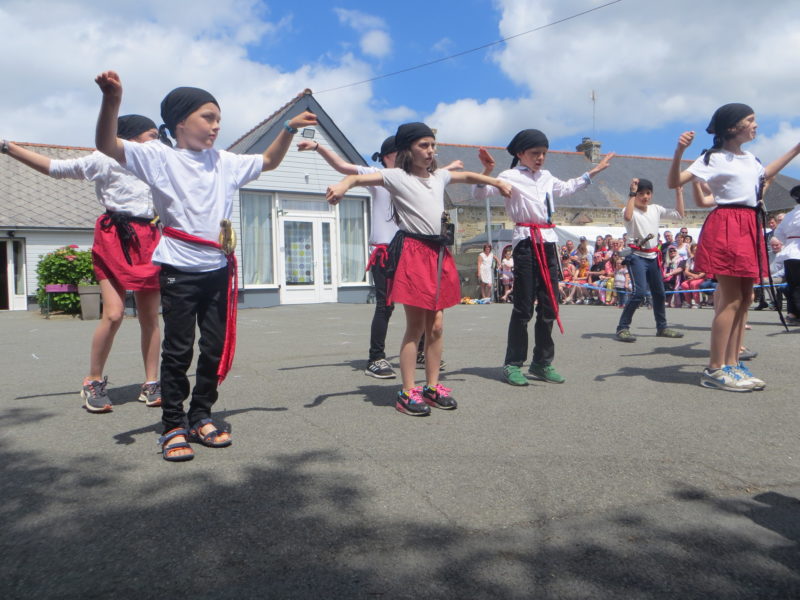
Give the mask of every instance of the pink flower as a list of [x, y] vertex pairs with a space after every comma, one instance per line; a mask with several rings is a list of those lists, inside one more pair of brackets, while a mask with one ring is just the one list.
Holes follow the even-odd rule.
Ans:
[[64, 257], [68, 260], [71, 261], [72, 261], [77, 258], [75, 255], [68, 255]]
[[74, 244], [70, 244], [72, 245], [69, 245], [66, 247], [75, 249], [79, 248], [79, 246]]

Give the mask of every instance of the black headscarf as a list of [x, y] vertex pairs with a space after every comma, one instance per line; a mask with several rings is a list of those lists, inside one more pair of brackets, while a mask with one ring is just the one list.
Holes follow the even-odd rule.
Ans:
[[733, 127], [743, 119], [755, 113], [754, 110], [748, 105], [741, 103], [729, 103], [718, 108], [714, 113], [706, 129], [706, 132], [713, 135], [713, 144], [711, 148], [703, 151], [704, 162], [707, 166], [712, 154], [721, 150], [725, 139], [725, 135], [729, 129]]
[[135, 114], [131, 114], [118, 117], [117, 126], [117, 137], [126, 140], [131, 140], [143, 133], [157, 128], [156, 124], [150, 119], [144, 116]]
[[790, 191], [790, 196], [794, 199], [795, 199], [798, 204], [800, 204], [800, 185], [798, 185], [793, 187]]
[[549, 141], [545, 134], [539, 130], [535, 129], [525, 129], [516, 134], [507, 147], [507, 151], [514, 157], [511, 164], [511, 168], [515, 167], [519, 161], [517, 154], [533, 147], [542, 147], [549, 148]]
[[173, 138], [177, 139], [176, 132], [177, 124], [182, 121], [201, 106], [210, 102], [220, 107], [215, 98], [208, 92], [199, 88], [189, 87], [180, 87], [174, 89], [162, 100], [161, 107], [161, 116], [164, 123], [159, 129], [159, 132], [163, 134], [163, 128], [168, 129]]
[[399, 126], [395, 135], [395, 146], [397, 151], [409, 149], [412, 143], [418, 139], [425, 137], [435, 137], [434, 132], [425, 124], [418, 121], [413, 123], [406, 123]]
[[374, 152], [371, 158], [375, 162], [381, 162], [381, 164], [385, 164], [383, 162], [384, 157], [392, 153], [397, 151], [395, 143], [395, 136], [389, 136], [384, 140], [382, 144], [379, 152]]
[[637, 192], [650, 190], [652, 193], [653, 189], [653, 184], [649, 179], [640, 178], [638, 183]]

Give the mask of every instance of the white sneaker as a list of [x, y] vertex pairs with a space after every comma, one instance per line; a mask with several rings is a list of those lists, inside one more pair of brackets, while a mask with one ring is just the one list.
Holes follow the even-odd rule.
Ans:
[[750, 379], [745, 379], [739, 371], [730, 366], [723, 366], [722, 368], [712, 371], [707, 368], [702, 372], [700, 386], [727, 391], [742, 392], [748, 392], [753, 390], [755, 385]]
[[766, 387], [766, 383], [762, 380], [754, 376], [750, 370], [740, 361], [736, 367], [732, 368], [737, 371], [742, 375], [743, 379], [751, 381], [753, 384], [753, 390], [758, 391], [762, 390]]

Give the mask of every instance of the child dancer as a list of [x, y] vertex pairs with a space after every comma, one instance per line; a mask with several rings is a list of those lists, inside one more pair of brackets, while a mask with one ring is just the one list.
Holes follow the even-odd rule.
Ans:
[[685, 213], [682, 193], [676, 194], [676, 210], [671, 210], [657, 204], [652, 204], [653, 184], [649, 180], [633, 178], [630, 184], [629, 200], [623, 211], [623, 220], [629, 239], [634, 242], [628, 246], [633, 250], [626, 260], [628, 269], [633, 288], [618, 323], [615, 336], [617, 340], [625, 342], [636, 342], [636, 337], [629, 331], [634, 313], [649, 292], [652, 296], [653, 312], [656, 323], [656, 335], [660, 337], [682, 338], [683, 334], [668, 327], [666, 318], [664, 276], [659, 260], [658, 233], [661, 217], [665, 216], [682, 219]]
[[[373, 248], [366, 268], [371, 272], [376, 294], [375, 310], [371, 324], [369, 352], [365, 375], [385, 379], [397, 377], [385, 355], [385, 341], [389, 322], [395, 306], [386, 304], [386, 263], [388, 246], [398, 229], [393, 217], [389, 192], [384, 186], [369, 186], [371, 204], [370, 208], [371, 222], [369, 243]], [[346, 162], [334, 152], [314, 141], [303, 140], [296, 145], [299, 151], [317, 151], [331, 167], [344, 175], [361, 175], [379, 172], [379, 168], [362, 166]], [[389, 136], [383, 141], [380, 151], [372, 154], [372, 160], [381, 164], [385, 168], [394, 168], [397, 153], [394, 136]], [[442, 168], [448, 170], [463, 168], [463, 163], [459, 159]]]
[[[89, 373], [83, 382], [81, 392], [86, 410], [93, 413], [111, 412], [113, 406], [106, 391], [107, 376], [102, 375], [116, 334], [123, 321], [126, 289], [134, 291], [141, 334], [141, 349], [145, 372], [145, 380], [138, 399], [150, 407], [161, 406], [161, 391], [158, 379], [158, 355], [160, 340], [158, 322], [159, 292], [158, 276], [159, 268], [150, 261], [160, 236], [154, 221], [155, 216], [150, 188], [112, 159], [97, 151], [78, 159], [54, 160], [10, 142], [4, 142], [4, 153], [44, 174], [57, 178], [84, 179], [94, 182], [97, 199], [106, 211], [96, 220], [92, 250], [93, 269], [100, 286], [103, 308], [101, 319], [92, 337]], [[158, 139], [158, 132], [154, 121], [140, 115], [125, 115], [117, 120], [117, 136], [131, 142], [145, 142]]]
[[[395, 136], [395, 143], [398, 153], [395, 160], [396, 167], [365, 175], [350, 175], [328, 189], [328, 200], [335, 204], [354, 186], [384, 186], [389, 190], [399, 228], [389, 250], [392, 275], [387, 302], [398, 302], [405, 306], [406, 328], [400, 352], [400, 364], [403, 388], [397, 395], [396, 410], [412, 416], [430, 415], [430, 406], [443, 409], [455, 409], [457, 404], [449, 389], [438, 383], [443, 341], [443, 310], [458, 303], [460, 299], [460, 288], [457, 268], [442, 236], [442, 220], [444, 208], [444, 187], [450, 183], [482, 183], [496, 185], [504, 195], [510, 194], [510, 186], [496, 179], [469, 172], [452, 172], [437, 168], [435, 157], [435, 135], [425, 123], [408, 123], [400, 126]], [[417, 343], [425, 333], [426, 383], [421, 389], [415, 386], [414, 379]]]
[[[98, 149], [116, 160], [152, 187], [154, 204], [164, 226], [163, 235], [153, 255], [153, 261], [161, 264], [160, 281], [164, 327], [161, 374], [164, 435], [159, 440], [164, 460], [176, 462], [194, 458], [188, 439], [210, 447], [223, 447], [232, 444], [229, 433], [217, 429], [210, 417], [211, 409], [218, 396], [217, 386], [231, 366], [235, 338], [235, 294], [229, 294], [236, 278], [233, 248], [216, 242], [222, 222], [230, 218], [234, 192], [243, 185], [257, 178], [262, 171], [277, 168], [286, 152], [298, 127], [316, 124], [316, 117], [307, 111], [288, 120], [275, 140], [262, 155], [238, 155], [212, 148], [220, 129], [221, 109], [211, 93], [197, 88], [177, 88], [168, 94], [161, 103], [161, 115], [170, 134], [177, 142], [176, 150], [159, 143], [133, 144], [116, 139], [116, 117], [122, 97], [122, 86], [117, 73], [108, 70], [95, 79], [103, 94], [96, 136]], [[195, 384], [188, 414], [189, 432], [184, 427], [183, 401], [190, 393], [187, 371], [192, 360], [195, 326], [200, 328], [199, 352]]]
[[749, 152], [742, 150], [742, 145], [756, 138], [757, 125], [753, 109], [744, 104], [734, 103], [717, 108], [706, 130], [714, 136], [713, 145], [686, 170], [680, 171], [680, 159], [694, 138], [693, 130], [680, 135], [668, 177], [668, 186], [674, 188], [696, 180], [702, 188], [702, 193], [694, 195], [699, 206], [716, 206], [703, 225], [695, 258], [696, 269], [715, 277], [718, 282], [714, 318], [712, 322], [709, 362], [701, 377], [700, 384], [705, 387], [730, 391], [743, 392], [764, 388], [764, 382], [754, 377], [739, 360], [748, 308], [752, 300], [754, 280], [760, 279], [766, 272], [767, 265], [761, 229], [757, 221], [758, 191], [764, 178], [772, 178], [800, 153], [800, 144], [795, 145], [791, 150], [765, 167]]
[[[563, 182], [542, 169], [550, 143], [544, 133], [535, 129], [526, 129], [516, 134], [506, 149], [513, 157], [511, 168], [499, 174], [498, 179], [513, 185], [511, 194], [505, 202], [506, 211], [516, 224], [512, 238], [515, 283], [514, 304], [509, 324], [507, 347], [503, 370], [505, 380], [512, 385], [525, 387], [529, 383], [521, 371], [528, 349], [528, 324], [533, 315], [534, 300], [538, 301], [533, 354], [529, 372], [533, 378], [553, 383], [562, 383], [566, 380], [552, 366], [555, 350], [552, 335], [553, 322], [558, 319], [558, 309], [554, 291], [558, 289], [558, 259], [557, 238], [552, 221], [554, 194], [562, 198], [586, 187], [591, 183], [591, 177], [607, 169], [614, 154], [608, 154], [592, 169], [580, 177]], [[482, 147], [478, 156], [484, 166], [484, 174], [489, 175], [495, 167], [494, 158]], [[473, 197], [483, 201], [491, 190], [480, 185], [473, 189]]]

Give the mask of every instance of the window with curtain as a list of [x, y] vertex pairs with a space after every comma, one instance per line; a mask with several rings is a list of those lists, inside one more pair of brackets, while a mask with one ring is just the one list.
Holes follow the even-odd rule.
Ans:
[[359, 199], [343, 198], [339, 204], [340, 245], [341, 283], [358, 283], [366, 281], [366, 246], [364, 201]]
[[241, 244], [242, 264], [241, 268], [244, 285], [261, 285], [274, 283], [273, 264], [273, 234], [272, 211], [273, 195], [268, 193], [240, 191], [242, 240]]

